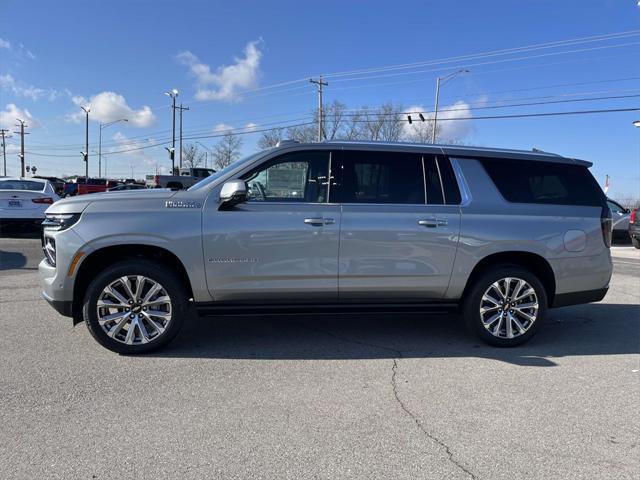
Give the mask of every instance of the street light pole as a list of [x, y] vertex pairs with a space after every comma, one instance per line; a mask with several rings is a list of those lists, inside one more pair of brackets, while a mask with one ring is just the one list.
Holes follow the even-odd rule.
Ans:
[[4, 173], [2, 174], [6, 177], [7, 176], [6, 163], [6, 138], [11, 138], [6, 136], [6, 134], [10, 131], [6, 129], [0, 129], [0, 135], [2, 138], [3, 160], [3, 167]]
[[436, 144], [437, 130], [437, 119], [439, 103], [439, 98], [440, 86], [452, 79], [456, 76], [462, 73], [467, 73], [470, 71], [465, 69], [461, 69], [448, 75], [444, 77], [438, 77], [436, 83], [436, 88], [435, 103], [433, 124], [432, 133], [432, 144]]
[[89, 115], [90, 109], [83, 107], [79, 107], [84, 111], [86, 116], [85, 133], [85, 149], [83, 153], [84, 157], [85, 165], [85, 178], [89, 179], [88, 168], [89, 155], [88, 144], [88, 135]]
[[25, 177], [25, 162], [24, 139], [24, 135], [26, 134], [24, 130], [27, 125], [25, 121], [20, 119], [16, 119], [19, 123], [18, 127], [20, 127], [20, 132], [13, 132], [16, 133], [20, 133], [21, 139], [21, 152], [19, 155], [21, 162], [21, 177]]
[[165, 92], [165, 94], [172, 98], [172, 146], [170, 152], [171, 161], [172, 165], [172, 169], [171, 173], [173, 176], [175, 169], [175, 138], [176, 140], [175, 130], [176, 114], [175, 116], [176, 108], [176, 99], [179, 94], [178, 89], [174, 89], [169, 92]]
[[[99, 146], [98, 150], [99, 164], [99, 178], [101, 178], [102, 177], [101, 172], [101, 143], [102, 129], [114, 124], [121, 122], [128, 122], [128, 119], [124, 118], [120, 119], [102, 124], [102, 122], [99, 126]], [[107, 175], [107, 165], [105, 161], [105, 178]]]
[[207, 154], [210, 154], [211, 156], [212, 166], [213, 168], [213, 151], [199, 141], [196, 141], [195, 143], [200, 145], [201, 146], [205, 149], [205, 168], [207, 168]]

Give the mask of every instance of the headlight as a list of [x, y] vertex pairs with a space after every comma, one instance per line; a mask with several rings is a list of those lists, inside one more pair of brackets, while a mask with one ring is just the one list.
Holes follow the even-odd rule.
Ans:
[[81, 214], [46, 214], [45, 220], [41, 223], [45, 231], [59, 231], [67, 229], [74, 225], [80, 218]]

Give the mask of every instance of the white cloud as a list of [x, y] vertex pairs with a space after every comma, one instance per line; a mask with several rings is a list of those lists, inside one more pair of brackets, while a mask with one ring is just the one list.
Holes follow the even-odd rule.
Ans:
[[[468, 120], [473, 118], [470, 105], [463, 101], [457, 101], [454, 104], [440, 107], [438, 113], [438, 135], [437, 139], [438, 143], [456, 142], [462, 140], [474, 131], [473, 123]], [[434, 115], [431, 113], [426, 113], [424, 105], [415, 105], [406, 109], [405, 112], [424, 112], [425, 122], [420, 121], [418, 114], [412, 114], [413, 121], [412, 125], [407, 122], [404, 125], [404, 135], [416, 141], [423, 142], [430, 142], [432, 137], [432, 128]], [[446, 120], [452, 118], [462, 118], [462, 120]]]
[[230, 125], [223, 123], [219, 123], [214, 126], [213, 131], [215, 133], [224, 133], [235, 128]]
[[18, 81], [11, 74], [0, 74], [0, 90], [12, 92], [15, 96], [29, 99], [35, 101], [46, 97], [48, 100], [53, 101], [64, 95], [71, 96], [69, 90], [60, 91], [55, 89], [49, 88], [46, 89], [24, 84]]
[[0, 111], [0, 128], [12, 129], [16, 124], [18, 119], [24, 120], [30, 128], [36, 128], [41, 127], [39, 123], [27, 109], [21, 109], [16, 104], [10, 103], [6, 105], [4, 110]]
[[260, 126], [257, 124], [252, 122], [248, 122], [244, 127], [246, 130], [250, 131], [254, 131]]
[[234, 58], [235, 64], [219, 67], [216, 72], [212, 72], [210, 66], [201, 62], [196, 55], [189, 51], [180, 52], [176, 57], [179, 61], [189, 67], [191, 73], [196, 79], [196, 90], [195, 98], [199, 100], [213, 100], [232, 101], [240, 99], [240, 90], [255, 87], [258, 82], [260, 61], [262, 54], [258, 47], [259, 41], [248, 42], [244, 49], [244, 58]]
[[[157, 145], [156, 140], [152, 138], [140, 139], [131, 139], [121, 132], [116, 132], [111, 138], [117, 144], [106, 149], [103, 146], [103, 162], [107, 161], [109, 177], [130, 177], [133, 168], [133, 176], [137, 178], [143, 178], [144, 175], [155, 172], [155, 168], [158, 163], [157, 159], [152, 154], [153, 148], [146, 148]], [[158, 166], [159, 173], [165, 173], [168, 169]]]
[[0, 39], [0, 49], [6, 49], [10, 50], [11, 48], [11, 43], [8, 41], [1, 38]]
[[[108, 122], [126, 118], [131, 126], [142, 128], [148, 127], [155, 123], [155, 116], [150, 107], [144, 106], [138, 110], [132, 109], [127, 103], [125, 97], [114, 92], [105, 91], [93, 96], [88, 101], [85, 97], [79, 96], [72, 97], [72, 101], [79, 107], [81, 106], [90, 109], [90, 119], [101, 122]], [[80, 111], [68, 115], [69, 120], [78, 123], [84, 116], [84, 112]]]

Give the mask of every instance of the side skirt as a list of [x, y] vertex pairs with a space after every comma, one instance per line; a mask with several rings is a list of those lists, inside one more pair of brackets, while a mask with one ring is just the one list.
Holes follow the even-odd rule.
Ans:
[[354, 314], [377, 313], [419, 313], [440, 314], [458, 311], [458, 304], [454, 302], [406, 303], [398, 304], [303, 304], [264, 304], [266, 305], [208, 302], [201, 302], [194, 304], [199, 316], [222, 316], [237, 315], [246, 316], [310, 314]]

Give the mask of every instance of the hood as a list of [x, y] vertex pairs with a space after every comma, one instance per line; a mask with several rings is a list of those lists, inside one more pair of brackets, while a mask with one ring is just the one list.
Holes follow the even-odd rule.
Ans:
[[129, 201], [135, 201], [136, 199], [145, 200], [159, 200], [171, 198], [177, 191], [166, 189], [148, 189], [144, 190], [134, 190], [118, 192], [110, 192], [86, 194], [62, 199], [56, 202], [47, 209], [45, 213], [52, 214], [61, 214], [82, 213], [90, 204], [110, 202], [114, 204], [124, 200]]

